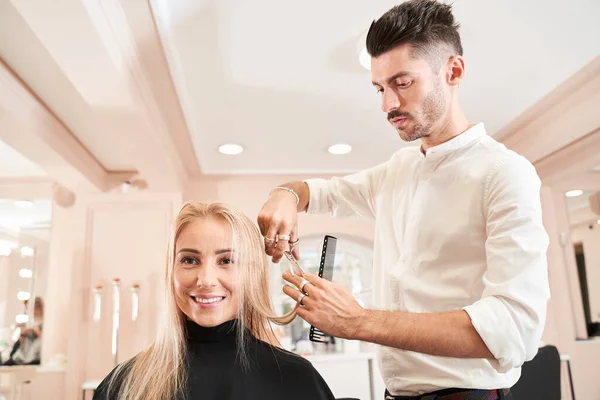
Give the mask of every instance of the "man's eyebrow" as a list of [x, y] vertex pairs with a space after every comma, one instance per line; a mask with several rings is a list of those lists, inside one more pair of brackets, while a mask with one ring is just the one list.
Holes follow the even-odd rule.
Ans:
[[[410, 73], [406, 71], [401, 71], [386, 79], [386, 83], [390, 84], [390, 83], [399, 78], [404, 77], [408, 75], [410, 75]], [[378, 82], [372, 81], [372, 84], [375, 85], [380, 86], [380, 84]]]

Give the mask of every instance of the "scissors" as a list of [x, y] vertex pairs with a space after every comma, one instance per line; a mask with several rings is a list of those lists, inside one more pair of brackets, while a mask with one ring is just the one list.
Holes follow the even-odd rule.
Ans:
[[304, 276], [304, 272], [301, 267], [300, 265], [294, 256], [291, 252], [292, 251], [286, 251], [283, 253], [290, 262], [290, 267], [289, 269], [292, 276], [295, 276], [297, 272], [299, 275]]

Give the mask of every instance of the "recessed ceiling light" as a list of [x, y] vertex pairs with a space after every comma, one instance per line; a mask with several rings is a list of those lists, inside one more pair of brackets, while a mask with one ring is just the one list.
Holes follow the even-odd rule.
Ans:
[[367, 50], [365, 45], [360, 51], [358, 56], [359, 60], [359, 63], [366, 69], [370, 71], [371, 69], [371, 57]]
[[352, 147], [348, 144], [337, 144], [330, 146], [328, 150], [331, 154], [337, 155], [341, 155], [349, 153], [352, 149]]
[[236, 155], [242, 153], [244, 149], [243, 148], [242, 146], [235, 144], [223, 144], [225, 145], [221, 145], [218, 149], [220, 153], [227, 155]]
[[367, 31], [360, 36], [358, 40], [356, 49], [359, 62], [361, 66], [368, 70], [371, 70], [371, 57], [366, 48], [366, 43]]
[[582, 195], [583, 193], [583, 191], [581, 190], [571, 190], [565, 193], [566, 197], [577, 197]]
[[16, 200], [18, 201], [14, 201], [13, 205], [19, 208], [28, 208], [33, 206], [33, 202], [32, 201], [24, 200]]
[[600, 219], [596, 221], [598, 222], [596, 223], [600, 224]]

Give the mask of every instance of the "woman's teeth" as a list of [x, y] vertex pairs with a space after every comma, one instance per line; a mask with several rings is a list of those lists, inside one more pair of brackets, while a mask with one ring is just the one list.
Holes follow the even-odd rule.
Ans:
[[198, 298], [196, 297], [194, 298], [196, 302], [204, 304], [208, 304], [216, 302], [221, 300], [225, 298], [223, 297], [215, 297], [206, 299], [204, 298]]

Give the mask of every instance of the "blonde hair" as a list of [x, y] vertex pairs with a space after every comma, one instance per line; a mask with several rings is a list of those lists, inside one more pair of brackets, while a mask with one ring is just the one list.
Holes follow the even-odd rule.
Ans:
[[293, 321], [296, 316], [296, 308], [282, 316], [275, 315], [269, 294], [268, 272], [269, 268], [261, 236], [257, 228], [246, 215], [227, 205], [217, 202], [206, 203], [196, 202], [187, 202], [177, 215], [168, 248], [165, 279], [166, 286], [165, 297], [166, 302], [165, 319], [154, 343], [131, 360], [121, 364], [116, 368], [109, 383], [109, 392], [116, 391], [117, 382], [121, 381], [117, 400], [171, 400], [181, 398], [186, 388], [186, 316], [177, 306], [175, 298], [173, 271], [175, 262], [175, 246], [180, 234], [190, 223], [199, 218], [213, 217], [222, 219], [229, 223], [232, 229], [238, 279], [239, 302], [237, 319], [238, 355], [242, 364], [246, 366], [246, 328], [254, 337], [272, 344], [276, 342], [270, 323], [285, 325]]

